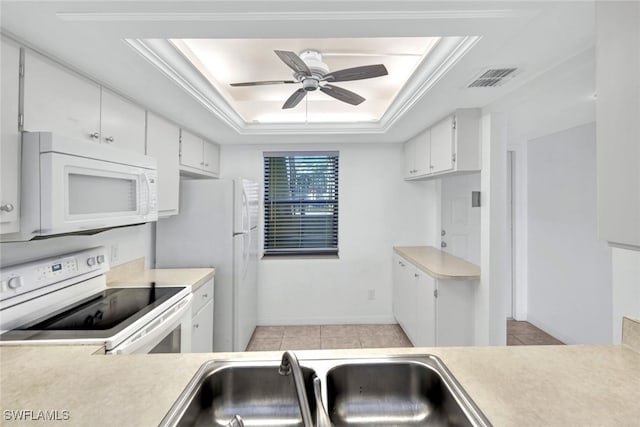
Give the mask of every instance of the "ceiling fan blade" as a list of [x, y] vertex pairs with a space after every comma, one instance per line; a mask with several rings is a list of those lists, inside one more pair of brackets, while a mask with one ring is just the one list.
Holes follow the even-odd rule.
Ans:
[[234, 83], [230, 83], [230, 86], [236, 87], [253, 86], [269, 85], [282, 84], [287, 84], [298, 83], [297, 81], [289, 80], [282, 80], [278, 81], [258, 81], [248, 82]]
[[311, 76], [311, 72], [307, 66], [301, 58], [295, 53], [290, 51], [286, 51], [274, 50], [274, 51], [282, 61], [294, 71], [297, 73], [300, 73], [307, 76]]
[[306, 96], [307, 92], [302, 88], [300, 88], [291, 95], [286, 101], [282, 107], [282, 109], [288, 109], [293, 108], [299, 104], [302, 99]]
[[323, 76], [323, 81], [335, 82], [339, 82], [357, 80], [366, 79], [383, 76], [388, 74], [386, 67], [382, 64], [376, 64], [374, 65], [360, 66], [331, 72]]
[[320, 91], [334, 98], [352, 105], [358, 105], [366, 99], [353, 92], [346, 89], [328, 84], [325, 85], [319, 87]]

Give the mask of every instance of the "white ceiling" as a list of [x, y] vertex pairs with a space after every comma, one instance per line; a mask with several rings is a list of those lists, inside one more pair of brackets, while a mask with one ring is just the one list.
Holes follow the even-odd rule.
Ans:
[[[594, 47], [594, 3], [589, 1], [564, 2], [558, 1], [471, 1], [465, 2], [346, 0], [340, 2], [243, 0], [227, 1], [67, 1], [3, 1], [0, 5], [1, 31], [79, 70], [145, 106], [219, 143], [338, 142], [400, 142], [406, 140], [456, 108], [485, 106], [501, 98], [570, 58]], [[480, 40], [430, 86], [400, 109], [392, 124], [378, 132], [341, 127], [327, 128], [311, 133], [295, 128], [279, 127], [257, 131], [234, 127], [213, 107], [193, 97], [125, 43], [125, 39], [302, 39], [439, 37], [477, 35]], [[518, 76], [499, 88], [470, 89], [465, 86], [484, 68], [516, 65], [522, 70]]]
[[[333, 38], [311, 39], [183, 39], [171, 41], [200, 71], [246, 123], [364, 122], [379, 121], [417, 67], [427, 56], [439, 38], [427, 37], [403, 37], [399, 38]], [[293, 70], [283, 63], [274, 52], [276, 50], [290, 51], [299, 54], [310, 50], [320, 53], [322, 60], [331, 72], [353, 67], [382, 64], [387, 68], [388, 75], [370, 79], [337, 83], [339, 87], [353, 91], [366, 99], [362, 104], [355, 106], [338, 101], [318, 91], [308, 93], [304, 100], [294, 108], [282, 109], [283, 102], [295, 91], [301, 87], [301, 83], [242, 87], [231, 87], [231, 83], [280, 80], [296, 81]]]

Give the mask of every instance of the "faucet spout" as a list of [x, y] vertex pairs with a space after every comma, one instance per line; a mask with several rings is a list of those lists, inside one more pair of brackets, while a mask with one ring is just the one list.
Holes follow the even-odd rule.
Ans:
[[313, 422], [303, 376], [297, 357], [292, 351], [285, 351], [278, 371], [280, 375], [292, 375], [293, 381], [302, 418], [305, 427], [313, 427]]

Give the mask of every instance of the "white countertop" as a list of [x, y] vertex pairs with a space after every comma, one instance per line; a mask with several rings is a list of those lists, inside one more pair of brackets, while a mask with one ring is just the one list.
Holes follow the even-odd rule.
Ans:
[[[625, 346], [516, 346], [508, 347], [418, 348], [298, 351], [298, 358], [334, 357], [432, 353], [440, 357], [463, 387], [491, 422], [497, 426], [637, 425], [640, 415], [640, 354]], [[165, 354], [115, 356], [93, 355], [97, 347], [62, 346], [36, 347], [0, 347], [2, 395], [0, 405], [2, 410], [67, 410], [70, 418], [64, 425], [83, 426], [92, 425], [157, 426], [202, 363], [211, 359], [280, 359], [281, 352], [189, 354]], [[41, 421], [12, 422], [6, 425], [43, 425]]]
[[412, 263], [417, 267], [437, 279], [464, 279], [475, 280], [480, 278], [480, 267], [467, 261], [430, 246], [407, 246], [403, 247], [393, 247], [394, 251]]

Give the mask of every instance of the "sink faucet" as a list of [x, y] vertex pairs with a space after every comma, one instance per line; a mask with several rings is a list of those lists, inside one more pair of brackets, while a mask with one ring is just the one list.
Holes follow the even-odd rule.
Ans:
[[278, 371], [280, 375], [288, 375], [292, 374], [298, 402], [304, 426], [307, 427], [313, 427], [312, 418], [305, 387], [303, 375], [296, 355], [290, 351], [285, 351]]

